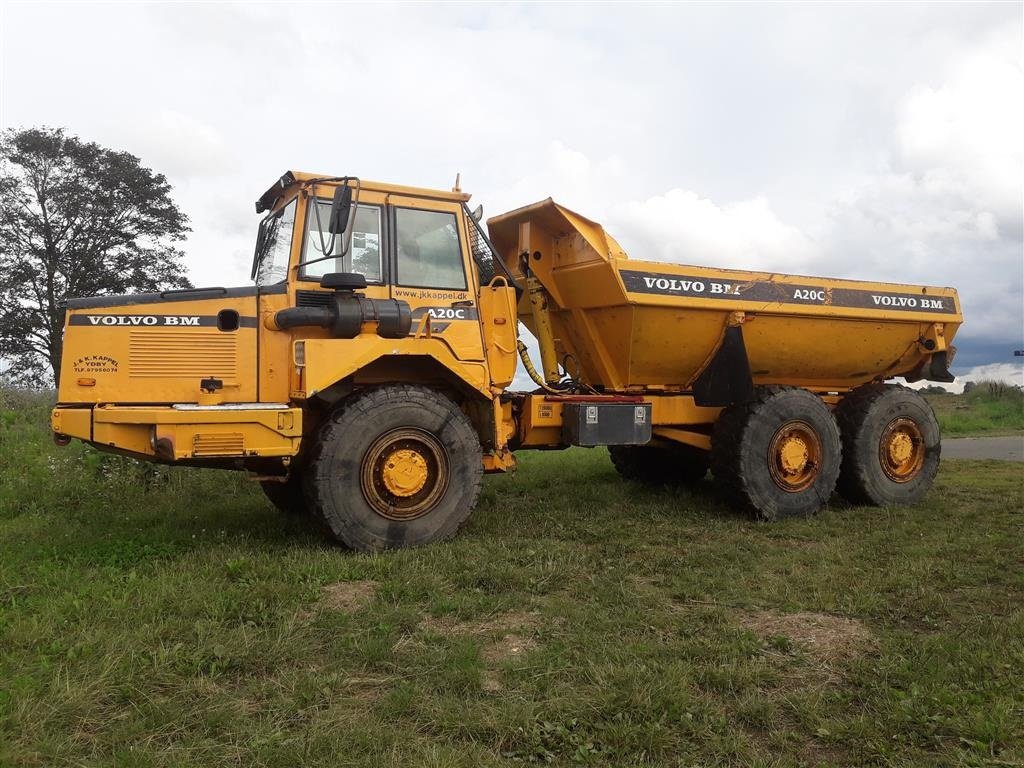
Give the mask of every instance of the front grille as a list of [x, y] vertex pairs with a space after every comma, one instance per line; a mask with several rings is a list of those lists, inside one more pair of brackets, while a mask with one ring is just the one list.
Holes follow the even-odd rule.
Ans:
[[187, 329], [165, 331], [153, 329], [131, 331], [129, 339], [129, 369], [131, 378], [204, 378], [209, 377], [233, 380], [237, 378], [237, 343], [235, 334], [226, 334], [216, 330], [210, 331]]
[[201, 433], [195, 435], [193, 439], [193, 456], [197, 457], [204, 456], [221, 456], [242, 455], [244, 451], [244, 441], [242, 433]]
[[296, 305], [299, 307], [325, 307], [330, 305], [333, 292], [327, 291], [303, 290], [296, 291]]

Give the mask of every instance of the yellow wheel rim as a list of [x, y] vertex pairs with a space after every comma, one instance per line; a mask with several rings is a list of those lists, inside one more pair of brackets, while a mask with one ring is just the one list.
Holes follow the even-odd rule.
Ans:
[[773, 481], [782, 490], [794, 493], [802, 491], [811, 486], [818, 475], [821, 467], [822, 447], [816, 430], [804, 421], [791, 421], [780, 427], [771, 440], [768, 453], [769, 471]]
[[917, 476], [924, 464], [925, 452], [924, 440], [919, 427], [912, 419], [901, 417], [890, 422], [882, 433], [879, 445], [879, 458], [883, 470], [890, 479], [898, 483], [905, 483]]
[[361, 464], [360, 479], [363, 496], [376, 513], [390, 520], [409, 521], [429, 514], [444, 495], [449, 482], [449, 462], [446, 450], [436, 437], [429, 432], [415, 428], [402, 428], [387, 432], [376, 439], [365, 453]]

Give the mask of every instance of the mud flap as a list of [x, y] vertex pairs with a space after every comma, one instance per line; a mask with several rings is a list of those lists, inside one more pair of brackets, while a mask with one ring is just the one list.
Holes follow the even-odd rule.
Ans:
[[727, 327], [722, 344], [710, 362], [695, 381], [693, 387], [694, 400], [697, 406], [717, 407], [730, 405], [737, 402], [744, 402], [752, 399], [754, 391], [751, 371], [740, 324]]
[[951, 351], [955, 353], [955, 347], [950, 350], [944, 350], [933, 354], [903, 378], [910, 382], [916, 382], [922, 379], [935, 382], [950, 383], [954, 382], [955, 376], [950, 372], [948, 367], [952, 356]]

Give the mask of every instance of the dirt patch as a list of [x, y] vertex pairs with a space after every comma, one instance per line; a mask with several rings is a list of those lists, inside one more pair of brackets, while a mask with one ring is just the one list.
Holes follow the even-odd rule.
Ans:
[[515, 659], [538, 646], [532, 632], [541, 624], [541, 616], [535, 612], [515, 611], [497, 615], [483, 621], [455, 621], [448, 617], [426, 617], [421, 624], [421, 628], [439, 634], [481, 637], [482, 646], [481, 655], [487, 666], [483, 674], [482, 687], [485, 691], [495, 692], [502, 689], [500, 675], [496, 668], [503, 663]]
[[537, 643], [533, 637], [512, 633], [504, 635], [501, 639], [486, 645], [483, 650], [483, 658], [490, 663], [499, 663], [519, 656], [536, 647]]
[[496, 667], [502, 663], [516, 658], [537, 647], [537, 643], [534, 637], [513, 633], [505, 635], [499, 640], [485, 644], [481, 653], [488, 667], [484, 670], [481, 683], [483, 690], [491, 692], [496, 692], [502, 690], [501, 676]]
[[824, 663], [840, 662], [860, 655], [871, 647], [873, 639], [868, 629], [861, 623], [853, 619], [818, 613], [804, 612], [786, 614], [769, 611], [746, 613], [740, 619], [741, 625], [765, 638], [782, 636], [798, 645], [812, 657]]
[[337, 582], [323, 587], [320, 606], [329, 610], [345, 612], [351, 612], [357, 610], [370, 602], [375, 595], [379, 584], [371, 580]]
[[447, 635], [495, 635], [499, 633], [511, 634], [535, 629], [540, 623], [540, 613], [523, 611], [513, 611], [495, 615], [485, 620], [473, 621], [457, 621], [447, 616], [438, 618], [429, 616], [421, 621], [421, 628], [435, 633]]
[[380, 699], [389, 688], [395, 678], [385, 677], [370, 677], [368, 678], [351, 678], [346, 681], [345, 692], [353, 699], [366, 702], [374, 702]]

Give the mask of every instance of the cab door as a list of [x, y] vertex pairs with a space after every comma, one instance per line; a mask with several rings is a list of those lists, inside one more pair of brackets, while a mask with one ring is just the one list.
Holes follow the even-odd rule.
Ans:
[[484, 361], [474, 277], [462, 219], [463, 211], [460, 203], [390, 194], [388, 209], [392, 248], [391, 296], [409, 303], [413, 313], [412, 333], [421, 337], [428, 335], [443, 342], [459, 360]]

